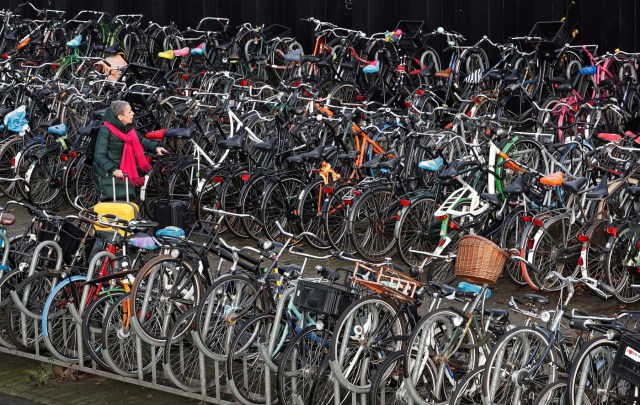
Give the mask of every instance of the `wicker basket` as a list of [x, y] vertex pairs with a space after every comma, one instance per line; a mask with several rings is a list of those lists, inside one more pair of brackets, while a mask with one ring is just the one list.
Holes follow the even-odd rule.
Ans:
[[473, 283], [485, 284], [492, 284], [496, 283], [503, 270], [508, 255], [503, 250], [488, 239], [475, 235], [466, 235], [461, 238], [459, 242], [456, 262], [455, 265], [455, 275], [458, 277]]

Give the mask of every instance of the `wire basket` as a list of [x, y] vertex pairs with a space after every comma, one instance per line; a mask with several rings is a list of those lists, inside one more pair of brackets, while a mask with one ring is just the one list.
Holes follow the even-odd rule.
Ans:
[[309, 280], [298, 280], [297, 287], [294, 298], [294, 304], [299, 308], [317, 314], [332, 316], [339, 316], [356, 298], [356, 294], [351, 290], [344, 286]]
[[354, 282], [380, 295], [404, 302], [414, 301], [416, 292], [421, 285], [421, 283], [413, 279], [403, 275], [388, 267], [382, 266], [376, 269], [370, 268], [357, 262], [356, 271], [357, 276], [350, 277]]
[[475, 235], [466, 235], [461, 238], [459, 242], [456, 262], [454, 271], [456, 276], [473, 283], [486, 284], [492, 284], [496, 283], [502, 272], [508, 255], [498, 246], [489, 240], [485, 238]]
[[639, 341], [640, 335], [623, 335], [618, 348], [610, 372], [614, 374], [636, 386], [640, 386], [640, 339]]

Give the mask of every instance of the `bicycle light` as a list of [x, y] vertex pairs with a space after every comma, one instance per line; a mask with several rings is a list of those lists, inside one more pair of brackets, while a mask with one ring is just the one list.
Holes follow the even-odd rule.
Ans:
[[171, 249], [170, 254], [171, 257], [174, 258], [178, 258], [180, 254], [179, 250], [177, 249]]
[[320, 320], [315, 324], [316, 330], [320, 331], [324, 330], [324, 323]]
[[543, 311], [540, 315], [540, 317], [541, 321], [546, 323], [550, 321], [551, 317], [551, 314], [547, 311]]
[[273, 244], [271, 241], [267, 240], [262, 240], [264, 241], [260, 241], [258, 245], [262, 250], [268, 251], [268, 250], [272, 249], [273, 245]]

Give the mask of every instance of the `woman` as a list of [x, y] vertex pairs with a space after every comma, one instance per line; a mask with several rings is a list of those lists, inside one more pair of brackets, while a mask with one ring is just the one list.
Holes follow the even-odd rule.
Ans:
[[128, 102], [120, 100], [112, 101], [110, 108], [106, 109], [104, 126], [98, 132], [94, 151], [93, 170], [93, 175], [99, 190], [101, 201], [113, 201], [113, 178], [116, 178], [115, 184], [116, 200], [126, 200], [126, 189], [124, 178], [126, 174], [130, 183], [129, 192], [129, 199], [135, 199], [135, 187], [144, 185], [144, 177], [139, 176], [139, 171], [148, 172], [151, 168], [143, 152], [156, 153], [160, 156], [168, 152], [156, 142], [148, 140], [138, 135], [132, 125], [134, 114]]

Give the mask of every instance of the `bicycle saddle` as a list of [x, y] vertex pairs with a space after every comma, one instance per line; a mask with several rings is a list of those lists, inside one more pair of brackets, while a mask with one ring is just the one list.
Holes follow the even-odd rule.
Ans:
[[167, 130], [165, 129], [161, 129], [149, 132], [148, 131], [145, 135], [146, 140], [147, 139], [154, 140], [160, 140], [164, 138]]
[[245, 134], [241, 134], [241, 135], [225, 139], [220, 140], [217, 142], [218, 146], [224, 149], [235, 150], [239, 150], [243, 148], [245, 144], [246, 136]]
[[10, 112], [13, 111], [13, 108], [1, 108], [0, 111], [0, 118], [2, 118]]
[[158, 53], [158, 57], [165, 59], [172, 60], [174, 57], [174, 51], [172, 50], [168, 50], [166, 51], [162, 51]]
[[584, 177], [580, 177], [576, 179], [571, 181], [564, 181], [562, 185], [562, 187], [567, 189], [568, 190], [576, 193], [580, 191], [584, 187], [588, 180]]
[[173, 55], [182, 57], [186, 56], [190, 54], [190, 48], [188, 47], [184, 47], [184, 48], [173, 50]]
[[507, 311], [502, 309], [492, 308], [490, 308], [483, 311], [485, 315], [489, 316], [493, 319], [497, 321], [503, 321], [508, 319], [509, 315]]
[[[340, 63], [340, 67], [346, 68], [347, 69], [356, 70], [357, 66], [358, 66], [356, 61], [352, 61], [354, 62], [344, 62]], [[363, 71], [364, 73], [368, 73], [366, 72], [364, 72], [364, 68]], [[367, 72], [369, 73], [373, 73], [374, 72]], [[379, 68], [378, 69], [379, 71]]]
[[205, 48], [205, 44], [204, 42], [202, 43], [196, 47], [191, 49], [190, 51], [191, 55], [203, 55], [204, 53]]
[[97, 119], [103, 120], [105, 116], [106, 110], [107, 109], [100, 109], [102, 110], [97, 110], [92, 112], [91, 114], [92, 118]]
[[311, 55], [302, 55], [301, 60], [310, 62], [315, 63], [319, 62], [321, 59], [320, 57]]
[[288, 62], [296, 62], [301, 61], [302, 57], [302, 53], [300, 49], [296, 49], [289, 52], [284, 55], [284, 60]]
[[168, 130], [165, 133], [165, 137], [169, 138], [170, 137], [181, 139], [187, 139], [192, 138], [196, 128], [195, 125], [193, 125], [187, 128], [176, 128]]
[[56, 117], [54, 118], [49, 120], [41, 123], [40, 122], [39, 127], [44, 128], [48, 128], [59, 124], [60, 122], [58, 117]]
[[460, 163], [461, 162], [457, 160], [450, 163], [449, 163], [448, 167], [439, 174], [438, 177], [442, 179], [450, 179], [458, 175], [458, 173], [457, 169]]
[[538, 303], [544, 305], [548, 304], [549, 302], [548, 298], [536, 294], [528, 293], [523, 295], [523, 298], [532, 302]]
[[586, 199], [601, 199], [606, 197], [609, 195], [608, 186], [608, 175], [605, 174], [598, 185], [586, 194]]
[[450, 68], [448, 68], [446, 69], [435, 73], [434, 76], [441, 78], [450, 78], [450, 77], [452, 73], [452, 69]]
[[492, 205], [498, 207], [502, 205], [502, 203], [500, 199], [499, 194], [495, 193], [496, 194], [486, 193], [482, 193], [481, 192], [480, 197], [488, 202]]
[[318, 265], [315, 269], [318, 274], [323, 278], [332, 282], [336, 282], [339, 278], [339, 274], [337, 271]]
[[422, 161], [418, 163], [418, 167], [421, 169], [433, 172], [438, 172], [436, 171], [440, 170], [444, 163], [444, 161], [441, 157], [437, 157], [439, 158], [428, 160]]
[[278, 138], [276, 137], [272, 137], [274, 138], [271, 138], [266, 141], [259, 143], [255, 145], [255, 149], [257, 149], [263, 151], [272, 151], [276, 146], [278, 142]]
[[487, 73], [486, 78], [494, 80], [501, 80], [505, 77], [505, 73], [503, 69], [493, 69]]
[[372, 159], [368, 161], [363, 163], [361, 166], [361, 168], [367, 168], [372, 169], [378, 167], [382, 154], [378, 154], [380, 155], [377, 155]]
[[67, 126], [63, 123], [61, 124], [60, 124], [48, 127], [47, 132], [54, 135], [61, 136], [65, 136], [67, 133]]
[[359, 151], [355, 150], [350, 152], [338, 154], [338, 159], [342, 161], [355, 160], [359, 155]]
[[520, 176], [510, 184], [506, 186], [502, 189], [504, 194], [513, 195], [518, 195], [524, 192], [525, 190], [524, 176]]
[[324, 146], [321, 145], [312, 150], [312, 151], [300, 154], [300, 155], [288, 157], [287, 160], [288, 162], [297, 163], [301, 163], [311, 161], [317, 161], [323, 158], [323, 154]]
[[376, 73], [379, 72], [380, 68], [380, 64], [377, 60], [371, 63], [370, 63], [362, 69], [363, 73], [368, 74]]
[[600, 139], [609, 142], [620, 140], [622, 137], [621, 135], [613, 133], [598, 133], [597, 136]]
[[278, 268], [279, 272], [285, 277], [290, 280], [297, 278], [302, 274], [302, 270], [301, 266], [294, 264], [289, 264], [287, 265], [279, 265]]
[[110, 54], [116, 54], [120, 50], [118, 44], [114, 44], [114, 45], [107, 47], [104, 48], [104, 52]]
[[522, 77], [518, 69], [514, 69], [507, 75], [503, 76], [503, 80], [507, 82], [515, 82], [521, 80]]
[[216, 50], [225, 51], [226, 51], [231, 47], [232, 43], [231, 42], [229, 43], [218, 45], [216, 46]]
[[5, 226], [10, 226], [14, 224], [15, 222], [15, 217], [13, 214], [7, 213], [0, 213], [0, 225]]
[[563, 92], [567, 92], [573, 90], [574, 88], [573, 80], [567, 80], [569, 81], [565, 81], [558, 86], [557, 89], [558, 91]]
[[640, 196], [640, 186], [631, 186], [627, 187], [627, 189], [630, 193], [632, 196], [636, 197]]
[[394, 158], [387, 161], [383, 162], [378, 165], [378, 168], [383, 169], [387, 169], [393, 171], [397, 170], [400, 164], [404, 161], [404, 157], [403, 156], [399, 156]]
[[251, 58], [252, 61], [255, 62], [259, 62], [266, 61], [267, 57], [267, 55], [252, 55]]
[[444, 284], [442, 284], [431, 281], [430, 283], [429, 281], [429, 286], [439, 291], [444, 295], [448, 296], [456, 293], [457, 289], [448, 285]]
[[74, 38], [66, 43], [66, 46], [71, 48], [75, 48], [79, 47], [82, 42], [83, 36], [81, 35], [79, 35]]

